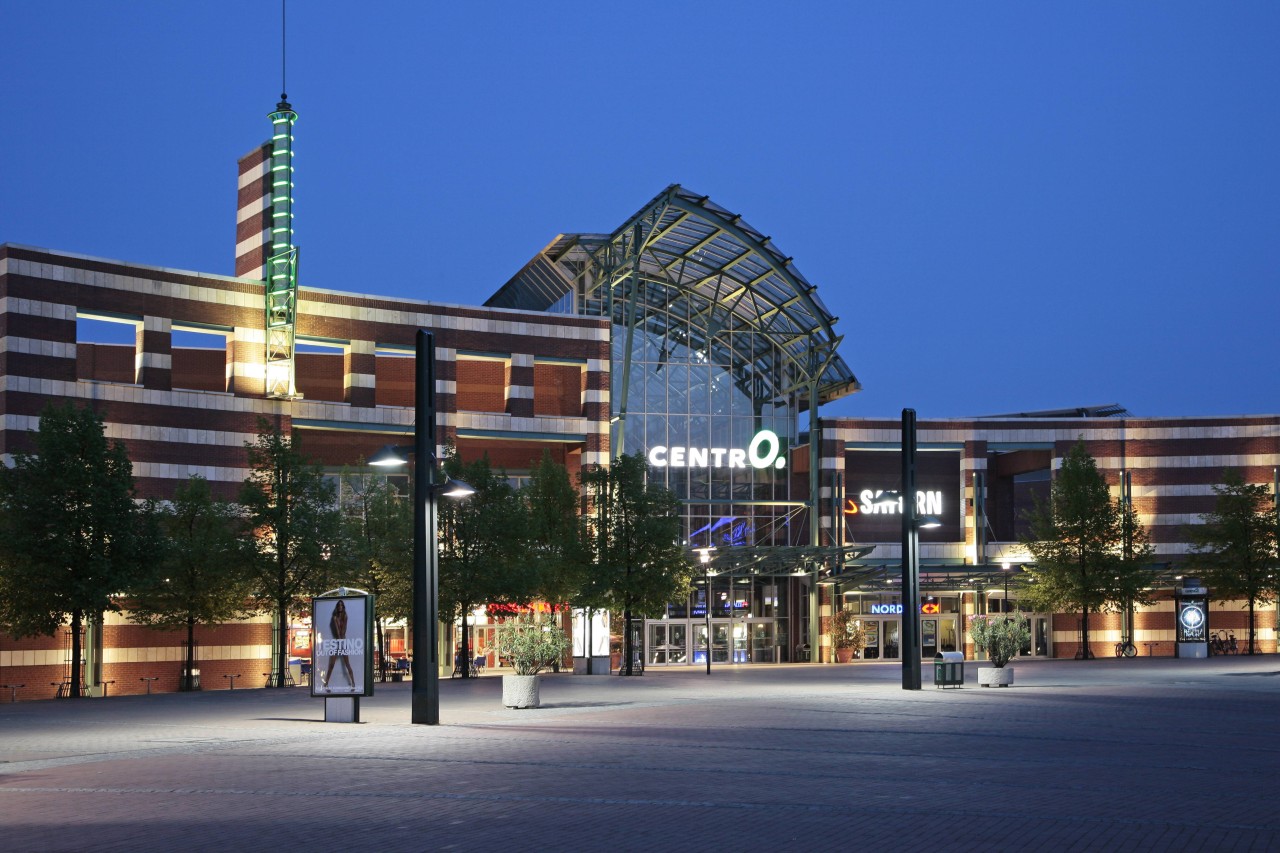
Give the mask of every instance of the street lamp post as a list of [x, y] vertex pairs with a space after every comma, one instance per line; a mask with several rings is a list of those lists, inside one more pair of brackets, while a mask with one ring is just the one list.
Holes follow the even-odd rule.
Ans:
[[[415, 497], [414, 521], [413, 632], [415, 654], [412, 664], [411, 723], [433, 725], [439, 724], [438, 562], [437, 517], [435, 491], [435, 420], [434, 341], [431, 332], [419, 329], [416, 334], [415, 371], [415, 416], [414, 449], [416, 463], [414, 479]], [[422, 661], [422, 651], [426, 651], [427, 662]]]
[[704, 571], [704, 612], [706, 627], [706, 647], [705, 651], [706, 661], [706, 674], [711, 675], [711, 650], [712, 646], [711, 627], [711, 606], [710, 565], [711, 559], [710, 548], [700, 549], [700, 558]]
[[901, 427], [902, 481], [901, 485], [902, 519], [902, 570], [901, 591], [902, 613], [902, 686], [904, 690], [921, 690], [921, 650], [919, 646], [919, 540], [916, 499], [916, 414], [914, 409], [903, 409]]
[[[435, 409], [434, 352], [433, 334], [420, 329], [416, 335], [415, 376], [415, 418], [414, 443], [411, 448], [386, 447], [368, 461], [370, 465], [390, 466], [407, 464], [403, 451], [407, 450], [415, 455], [414, 486], [414, 537], [412, 610], [413, 622], [413, 647], [411, 703], [411, 722], [415, 724], [438, 725], [439, 721], [438, 552]], [[449, 480], [443, 488], [449, 497], [463, 497], [474, 493], [474, 489], [461, 481]]]
[[1011, 565], [1009, 561], [1002, 562], [1002, 570], [1004, 577], [1004, 595], [1002, 605], [1002, 613], [1009, 613], [1008, 605], [1009, 583]]

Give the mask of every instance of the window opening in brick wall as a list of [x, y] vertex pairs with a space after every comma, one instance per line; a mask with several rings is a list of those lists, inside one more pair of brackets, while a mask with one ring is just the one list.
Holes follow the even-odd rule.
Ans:
[[76, 333], [77, 379], [97, 381], [136, 384], [137, 376], [135, 357], [137, 341], [137, 333], [142, 318], [99, 314], [79, 313], [76, 319]]
[[295, 386], [304, 399], [337, 402], [345, 402], [345, 347], [342, 343], [311, 340], [298, 337], [295, 346]]
[[172, 387], [178, 389], [223, 392], [227, 391], [228, 375], [228, 340], [231, 330], [220, 330], [198, 327], [181, 326], [174, 324], [172, 328], [171, 343]]
[[416, 353], [413, 347], [378, 346], [375, 350], [375, 406], [413, 407], [414, 403], [414, 394]]
[[507, 412], [507, 388], [509, 381], [510, 367], [507, 359], [467, 357], [459, 357], [456, 362], [456, 406], [459, 411], [502, 413]]

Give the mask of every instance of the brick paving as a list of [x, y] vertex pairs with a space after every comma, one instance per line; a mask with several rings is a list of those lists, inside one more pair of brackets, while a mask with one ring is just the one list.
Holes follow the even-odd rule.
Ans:
[[935, 690], [926, 665], [924, 691], [902, 691], [897, 665], [731, 667], [650, 671], [641, 677], [550, 675], [544, 678], [541, 710], [502, 710], [499, 678], [442, 682], [441, 727], [408, 724], [409, 684], [379, 685], [377, 697], [363, 701], [361, 725], [324, 724], [322, 704], [302, 689], [221, 691], [0, 705], [0, 849], [16, 851], [127, 850], [488, 850], [513, 846], [565, 850], [722, 849], [747, 850], [1280, 850], [1280, 811], [1273, 793], [1280, 750], [1280, 656], [1183, 661], [1167, 659], [1018, 662], [1012, 689], [979, 688], [970, 662], [964, 689]]

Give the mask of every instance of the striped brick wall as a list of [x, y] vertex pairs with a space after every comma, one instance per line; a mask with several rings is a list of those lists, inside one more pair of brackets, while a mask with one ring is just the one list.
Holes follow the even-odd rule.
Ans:
[[[918, 424], [918, 445], [942, 444], [963, 446], [962, 479], [956, 494], [971, 498], [973, 471], [985, 469], [989, 454], [1011, 447], [1041, 447], [1050, 451], [1055, 471], [1079, 437], [1117, 494], [1121, 471], [1132, 473], [1134, 506], [1147, 529], [1158, 557], [1177, 558], [1190, 552], [1183, 530], [1215, 507], [1214, 485], [1221, 482], [1224, 469], [1236, 468], [1247, 482], [1272, 486], [1275, 468], [1280, 465], [1280, 414], [1236, 417], [1113, 419], [921, 420]], [[843, 444], [900, 443], [899, 421], [841, 419], [828, 421], [828, 435]], [[972, 506], [966, 508], [967, 545], [973, 546]]]
[[269, 142], [251, 151], [238, 161], [238, 184], [234, 276], [262, 280], [266, 278], [265, 266], [270, 253], [270, 233], [272, 220], [270, 163], [272, 147]]

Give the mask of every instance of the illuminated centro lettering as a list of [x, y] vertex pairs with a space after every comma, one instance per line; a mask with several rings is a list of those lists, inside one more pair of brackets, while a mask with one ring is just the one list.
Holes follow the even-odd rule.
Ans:
[[[902, 497], [883, 497], [883, 490], [873, 490], [867, 489], [860, 492], [860, 512], [868, 514], [897, 514], [902, 512], [903, 506]], [[942, 490], [916, 491], [916, 502], [917, 515], [941, 515], [943, 511], [942, 506]]]
[[650, 449], [647, 455], [649, 464], [658, 468], [668, 467], [681, 468], [746, 468], [748, 464], [755, 469], [783, 469], [786, 465], [786, 458], [782, 451], [782, 442], [778, 435], [770, 430], [761, 430], [754, 436], [747, 449], [718, 447], [704, 448], [659, 445]]

